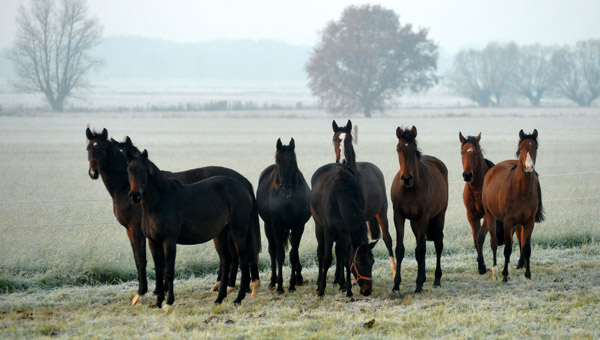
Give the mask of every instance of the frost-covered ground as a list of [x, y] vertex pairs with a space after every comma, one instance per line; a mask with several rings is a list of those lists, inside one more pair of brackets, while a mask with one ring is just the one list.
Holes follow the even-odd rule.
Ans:
[[[128, 134], [140, 148], [147, 148], [151, 158], [161, 169], [180, 170], [208, 165], [222, 165], [238, 170], [256, 186], [260, 172], [272, 162], [277, 137], [286, 142], [294, 136], [299, 166], [307, 179], [320, 166], [333, 160], [331, 117], [315, 111], [314, 118], [232, 118], [211, 118], [195, 113], [48, 113], [35, 111], [0, 117], [0, 288], [0, 334], [1, 338], [46, 336], [105, 337], [231, 337], [246, 336], [259, 338], [422, 337], [448, 336], [453, 338], [514, 337], [519, 336], [597, 338], [600, 334], [597, 321], [600, 298], [598, 268], [600, 229], [600, 179], [597, 156], [600, 152], [600, 112], [596, 109], [533, 109], [457, 110], [455, 114], [441, 114], [445, 109], [407, 110], [372, 119], [351, 118], [358, 129], [357, 159], [376, 163], [384, 173], [388, 189], [398, 168], [395, 131], [397, 125], [416, 125], [421, 151], [438, 157], [449, 167], [450, 203], [446, 220], [442, 288], [433, 290], [429, 280], [423, 295], [413, 296], [416, 271], [413, 234], [406, 231], [407, 256], [404, 261], [401, 295], [390, 295], [392, 283], [382, 241], [376, 246], [375, 295], [350, 301], [330, 285], [325, 299], [315, 298], [316, 264], [316, 244], [313, 221], [308, 222], [299, 252], [308, 284], [293, 294], [278, 296], [266, 291], [268, 258], [265, 239], [261, 261], [263, 288], [260, 298], [247, 298], [241, 307], [234, 308], [229, 297], [222, 306], [214, 306], [208, 289], [215, 279], [217, 258], [212, 244], [178, 247], [175, 312], [170, 315], [143, 307], [128, 307], [128, 302], [136, 292], [135, 267], [125, 232], [113, 217], [110, 199], [101, 181], [93, 181], [87, 176], [86, 124], [96, 129], [107, 128], [111, 137], [121, 139]], [[461, 196], [463, 187], [458, 132], [470, 135], [482, 132], [482, 145], [488, 158], [495, 162], [514, 158], [520, 128], [528, 132], [537, 128], [541, 137], [536, 170], [540, 173], [547, 220], [534, 229], [532, 260], [533, 285], [527, 285], [521, 272], [513, 271], [509, 284], [492, 281], [490, 275], [477, 276], [474, 250]], [[428, 244], [428, 278], [433, 277], [434, 249]], [[487, 241], [485, 256], [488, 264], [491, 257]], [[375, 318], [371, 329], [364, 324]]]

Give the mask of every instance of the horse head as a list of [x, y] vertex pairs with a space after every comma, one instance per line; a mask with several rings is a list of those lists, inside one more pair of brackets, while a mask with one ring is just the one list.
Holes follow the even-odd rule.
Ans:
[[130, 186], [130, 190], [129, 195], [134, 203], [140, 203], [143, 194], [147, 187], [149, 170], [148, 152], [145, 150], [138, 156], [134, 155], [129, 149], [126, 153], [127, 159], [127, 169]]
[[277, 181], [276, 185], [279, 189], [281, 195], [286, 198], [290, 198], [292, 193], [292, 188], [297, 170], [297, 164], [295, 152], [295, 143], [293, 138], [291, 138], [289, 145], [283, 145], [280, 139], [277, 140], [275, 157], [277, 176], [276, 181]]
[[115, 147], [121, 151], [122, 153], [126, 155], [128, 151], [132, 153], [134, 156], [138, 157], [141, 155], [141, 151], [134, 145], [133, 145], [132, 141], [129, 136], [126, 136], [125, 140], [122, 142], [120, 142], [111, 138], [111, 141]]
[[522, 168], [525, 173], [530, 174], [534, 172], [538, 146], [538, 142], [537, 139], [538, 133], [535, 128], [532, 134], [526, 134], [520, 129], [519, 136], [520, 138], [517, 152], [516, 154], [518, 158], [518, 163]]
[[374, 264], [374, 257], [372, 251], [377, 242], [377, 241], [370, 243], [363, 243], [354, 251], [351, 267], [351, 271], [360, 286], [360, 293], [365, 296], [369, 296], [372, 292], [372, 268]]
[[459, 139], [461, 143], [461, 151], [463, 170], [463, 177], [465, 182], [470, 182], [473, 176], [473, 172], [476, 170], [479, 165], [481, 151], [479, 143], [481, 136], [481, 132], [476, 136], [470, 136], [464, 137], [460, 131], [459, 133]]
[[345, 164], [349, 164], [354, 158], [354, 153], [352, 143], [352, 124], [349, 119], [346, 125], [347, 126], [339, 127], [338, 126], [334, 119], [332, 123], [333, 132], [334, 132], [333, 138], [333, 142], [334, 150], [336, 154], [336, 163]]
[[101, 133], [92, 132], [89, 127], [86, 130], [86, 136], [88, 140], [88, 144], [87, 146], [89, 166], [88, 175], [94, 180], [98, 179], [100, 168], [104, 168], [107, 163], [109, 155], [112, 151], [108, 137], [108, 133], [105, 127]]
[[417, 136], [417, 129], [413, 125], [411, 129], [398, 127], [396, 131], [396, 135], [398, 139], [397, 149], [398, 157], [399, 157], [401, 181], [405, 188], [410, 188], [414, 186], [417, 164], [421, 156], [421, 154], [417, 146], [416, 138]]

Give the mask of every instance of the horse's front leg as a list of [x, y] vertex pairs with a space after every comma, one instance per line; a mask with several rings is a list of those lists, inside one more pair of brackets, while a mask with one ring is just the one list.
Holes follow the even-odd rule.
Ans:
[[426, 247], [426, 237], [429, 218], [424, 214], [418, 219], [411, 220], [411, 227], [415, 236], [416, 240], [415, 256], [418, 266], [418, 270], [416, 282], [416, 286], [415, 293], [419, 293], [422, 292], [423, 283], [426, 281], [425, 265]]
[[497, 272], [498, 274], [497, 261], [497, 252], [498, 242], [496, 230], [496, 220], [493, 216], [489, 215], [484, 215], [484, 225], [486, 225], [489, 233], [490, 233], [490, 244], [492, 252], [493, 261], [492, 274], [493, 279], [496, 280], [498, 279]]
[[160, 308], [162, 307], [162, 303], [164, 300], [164, 294], [165, 290], [163, 285], [164, 283], [165, 254], [161, 243], [148, 239], [148, 244], [152, 254], [154, 262], [155, 268], [156, 283], [157, 307]]
[[514, 227], [513, 222], [505, 218], [503, 222], [504, 224], [504, 236], [505, 240], [504, 249], [505, 262], [503, 272], [502, 271], [503, 278], [503, 282], [508, 282], [510, 257], [512, 252], [512, 236]]
[[382, 232], [382, 236], [388, 252], [389, 259], [392, 272], [392, 277], [396, 277], [396, 267], [394, 259], [393, 246], [392, 239], [389, 230], [389, 224], [387, 216], [387, 203], [384, 208], [376, 216], [378, 222], [381, 227]]
[[525, 238], [525, 234], [523, 230], [524, 226], [516, 226], [514, 229], [517, 239], [519, 245], [520, 255], [517, 265], [514, 269], [522, 269], [524, 266], [524, 258], [523, 249]]
[[404, 235], [405, 222], [405, 218], [398, 212], [394, 211], [394, 221], [396, 232], [396, 266], [394, 282], [393, 291], [399, 291], [399, 286], [401, 282], [401, 264], [403, 260], [405, 253], [405, 249], [403, 241]]
[[276, 239], [273, 233], [273, 224], [269, 221], [265, 221], [264, 228], [265, 232], [268, 242], [268, 250], [270, 258], [271, 264], [271, 271], [270, 282], [268, 288], [271, 290], [275, 289], [277, 279], [276, 254]]
[[483, 256], [483, 247], [485, 240], [487, 229], [485, 225], [482, 226], [480, 222], [480, 218], [468, 212], [467, 213], [467, 217], [469, 222], [471, 226], [473, 236], [474, 244], [477, 254], [478, 271], [481, 275], [486, 274], [487, 270]]
[[278, 294], [284, 294], [283, 283], [283, 265], [285, 258], [285, 253], [284, 244], [287, 240], [287, 234], [288, 232], [280, 222], [276, 222], [278, 223], [274, 223], [273, 230], [275, 235], [276, 245], [277, 274], [277, 288], [276, 290]]
[[330, 267], [332, 263], [332, 256], [333, 240], [326, 230], [325, 232], [324, 243], [322, 266], [323, 266], [322, 275], [321, 281], [319, 287], [318, 296], [324, 296], [326, 285], [327, 272]]
[[174, 272], [176, 256], [176, 239], [168, 239], [163, 242], [163, 246], [165, 255], [165, 279], [167, 283], [167, 301], [163, 308], [167, 313], [174, 302], [174, 291], [173, 287], [174, 281]]
[[524, 258], [525, 274], [526, 279], [529, 283], [531, 280], [530, 264], [531, 248], [531, 237], [534, 227], [535, 220], [533, 219], [523, 226], [522, 234], [523, 238], [523, 244], [521, 253], [521, 257]]
[[132, 300], [132, 305], [140, 305], [142, 302], [142, 297], [144, 296], [148, 289], [146, 270], [146, 239], [143, 234], [139, 225], [130, 224], [127, 228], [127, 233], [133, 252], [138, 275], [138, 291]]
[[299, 259], [299, 246], [302, 235], [304, 231], [304, 224], [292, 228], [291, 233], [291, 244], [290, 259], [291, 269], [290, 285], [288, 291], [294, 292], [296, 288], [296, 284], [301, 285], [303, 284], [303, 278], [301, 274], [302, 268]]

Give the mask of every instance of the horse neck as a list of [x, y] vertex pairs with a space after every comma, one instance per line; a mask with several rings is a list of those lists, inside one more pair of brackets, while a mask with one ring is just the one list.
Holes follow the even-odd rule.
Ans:
[[363, 226], [366, 228], [362, 228], [360, 229], [365, 229], [358, 232], [350, 233], [349, 237], [350, 239], [350, 245], [353, 255], [355, 251], [361, 244], [368, 244], [368, 240], [366, 224]]
[[129, 190], [129, 182], [127, 172], [127, 164], [124, 156], [120, 158], [120, 151], [110, 149], [112, 150], [108, 154], [108, 158], [106, 164], [100, 168], [100, 175], [107, 190], [113, 199], [117, 194], [126, 194]]
[[537, 175], [535, 171], [529, 175], [525, 173], [521, 160], [519, 160], [517, 164], [515, 169], [510, 173], [511, 179], [510, 177], [511, 186], [519, 189], [520, 198], [529, 193], [534, 193], [533, 186], [534, 188], [534, 183], [537, 183]]
[[356, 161], [356, 156], [355, 151], [354, 151], [352, 142], [349, 142], [349, 147], [345, 147], [345, 154], [347, 165], [353, 169], [354, 171], [358, 173]]
[[142, 197], [142, 204], [145, 210], [149, 211], [154, 209], [157, 205], [161, 198], [164, 193], [169, 191], [172, 186], [171, 182], [165, 176], [152, 162], [148, 161], [148, 177], [147, 186]]
[[477, 165], [474, 171], [473, 172], [473, 177], [471, 181], [469, 183], [473, 189], [480, 189], [482, 188], [485, 175], [489, 169], [480, 150], [479, 149], [479, 153], [477, 157]]

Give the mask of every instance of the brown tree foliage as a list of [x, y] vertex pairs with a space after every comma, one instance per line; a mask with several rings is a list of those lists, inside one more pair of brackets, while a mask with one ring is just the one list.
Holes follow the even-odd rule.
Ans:
[[322, 33], [321, 40], [313, 50], [305, 69], [309, 77], [309, 87], [313, 95], [319, 98], [320, 104], [330, 111], [347, 113], [361, 111], [369, 118], [374, 111], [383, 111], [387, 103], [395, 96], [408, 89], [415, 92], [430, 88], [439, 81], [436, 75], [438, 53], [436, 44], [427, 38], [428, 31], [424, 28], [414, 32], [411, 24], [401, 25], [397, 13], [379, 6], [364, 5], [359, 7], [351, 6], [344, 10], [339, 21], [330, 21]]
[[17, 77], [13, 80], [13, 84], [17, 89], [28, 92], [42, 92], [54, 111], [62, 111], [65, 99], [71, 94], [72, 90], [83, 85], [83, 77], [92, 69], [100, 65], [103, 61], [90, 55], [90, 49], [97, 45], [101, 36], [102, 28], [97, 19], [88, 17], [85, 0], [45, 0], [32, 0], [30, 9], [20, 6], [16, 21], [18, 29], [14, 44], [9, 56], [15, 66]]

